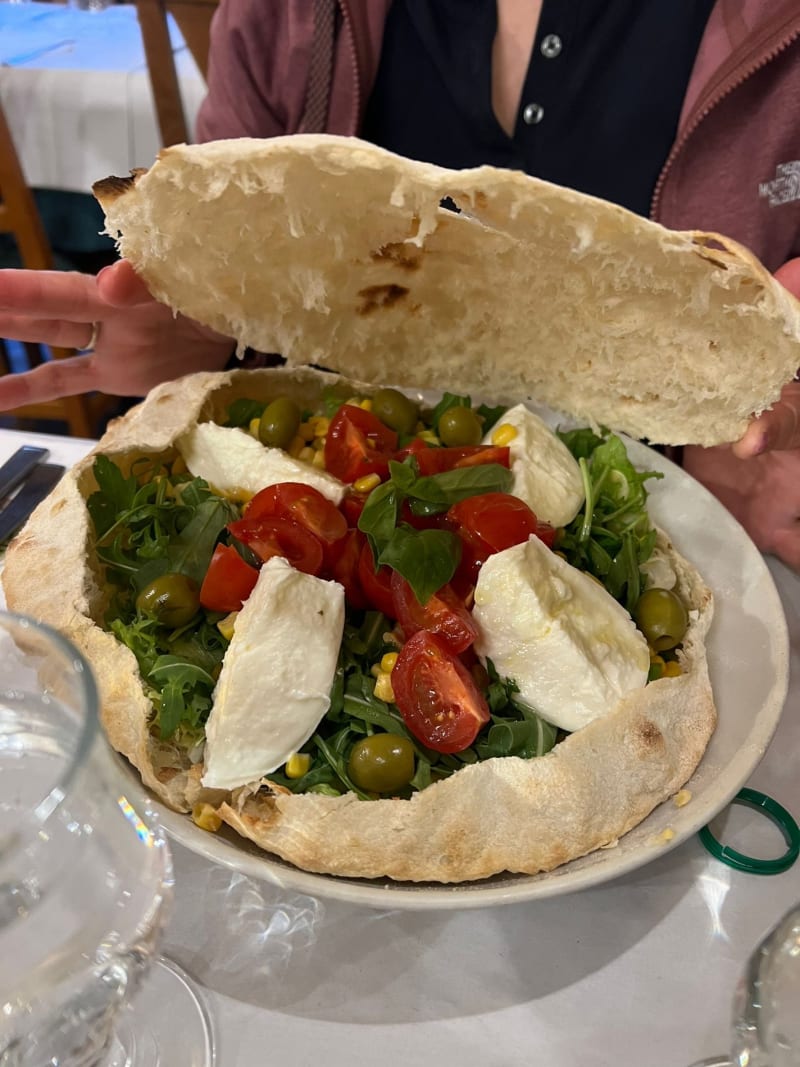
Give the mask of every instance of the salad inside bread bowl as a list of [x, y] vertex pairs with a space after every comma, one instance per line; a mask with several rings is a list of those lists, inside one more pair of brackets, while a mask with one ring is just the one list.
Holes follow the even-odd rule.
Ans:
[[[703, 646], [713, 610], [710, 590], [646, 515], [648, 472], [635, 470], [611, 426], [662, 441], [711, 443], [736, 437], [750, 412], [770, 403], [797, 364], [798, 309], [760, 267], [729, 242], [709, 251], [707, 235], [672, 234], [615, 207], [491, 167], [454, 175], [339, 138], [293, 138], [166, 150], [149, 173], [98, 186], [110, 230], [159, 299], [262, 350], [283, 352], [289, 368], [194, 375], [159, 387], [110, 430], [38, 510], [9, 550], [3, 581], [9, 606], [47, 619], [74, 639], [98, 672], [107, 736], [163, 800], [211, 831], [223, 820], [263, 848], [306, 870], [355, 877], [453, 883], [508, 872], [543, 872], [616, 841], [689, 780], [716, 723]], [[589, 423], [556, 435], [518, 401], [531, 395]], [[409, 387], [444, 389], [437, 403], [420, 405]], [[352, 380], [295, 366], [310, 360], [350, 373]], [[742, 348], [760, 353], [743, 375]], [[452, 196], [459, 213], [439, 205]]]
[[[448, 882], [481, 879], [499, 871], [544, 871], [614, 841], [684, 785], [701, 757], [716, 721], [703, 650], [712, 599], [699, 576], [646, 517], [647, 474], [631, 467], [620, 438], [583, 429], [557, 437], [531, 413], [472, 405], [464, 395], [447, 394], [438, 410], [414, 407], [415, 423], [404, 435], [374, 414], [384, 391], [315, 372], [278, 369], [197, 375], [157, 388], [144, 404], [113, 425], [95, 451], [71, 471], [10, 548], [3, 579], [9, 605], [49, 619], [75, 639], [99, 673], [107, 735], [161, 798], [211, 830], [223, 820], [257, 843], [304, 869], [353, 876]], [[276, 405], [300, 409], [298, 431], [285, 448], [262, 444]], [[482, 443], [446, 445], [440, 440], [457, 408], [487, 427]], [[655, 588], [669, 607], [645, 608]], [[46, 557], [48, 581], [30, 582]], [[530, 499], [559, 524], [537, 516]]]

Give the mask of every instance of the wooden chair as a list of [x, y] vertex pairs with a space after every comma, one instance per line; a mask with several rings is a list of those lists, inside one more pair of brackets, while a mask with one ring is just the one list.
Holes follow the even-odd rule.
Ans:
[[207, 76], [210, 29], [211, 20], [219, 0], [136, 0], [137, 11], [154, 99], [161, 139], [164, 146], [190, 141], [174, 57], [169, 35], [168, 14], [172, 15], [203, 77]]
[[[27, 268], [47, 270], [54, 268], [52, 252], [32, 194], [25, 180], [3, 110], [0, 104], [0, 233], [11, 235], [17, 247], [23, 266]], [[18, 419], [51, 420], [66, 423], [69, 435], [91, 437], [96, 434], [100, 421], [110, 410], [112, 399], [101, 394], [95, 394], [26, 405], [8, 413]], [[39, 344], [23, 343], [30, 367], [38, 365], [43, 361], [43, 354]], [[10, 369], [5, 346], [0, 343], [0, 373], [9, 373]], [[69, 358], [75, 354], [74, 350], [50, 347], [54, 359]]]

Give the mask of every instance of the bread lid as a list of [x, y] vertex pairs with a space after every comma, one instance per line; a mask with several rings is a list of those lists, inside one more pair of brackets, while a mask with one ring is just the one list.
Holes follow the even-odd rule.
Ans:
[[[107, 230], [156, 297], [178, 311], [263, 352], [280, 352], [290, 364], [318, 364], [370, 382], [422, 388], [445, 388], [501, 401], [529, 398], [573, 416], [665, 444], [716, 444], [741, 437], [750, 415], [771, 404], [800, 365], [800, 305], [743, 247], [717, 234], [672, 231], [615, 205], [514, 172], [487, 166], [459, 172], [411, 161], [351, 137], [301, 135], [264, 140], [241, 139], [167, 148], [149, 170], [98, 182], [93, 189], [105, 211]], [[441, 207], [447, 197], [459, 211]]]

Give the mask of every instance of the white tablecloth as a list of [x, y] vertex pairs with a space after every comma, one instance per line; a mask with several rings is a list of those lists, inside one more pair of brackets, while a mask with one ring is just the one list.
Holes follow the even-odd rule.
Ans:
[[[440, 1064], [444, 1067], [681, 1067], [726, 1048], [732, 994], [744, 960], [769, 926], [800, 897], [800, 863], [779, 876], [763, 877], [740, 873], [712, 860], [695, 837], [628, 876], [574, 895], [480, 911], [445, 913], [380, 912], [314, 898], [246, 880], [175, 845], [177, 898], [164, 949], [204, 985], [219, 1033], [219, 1067], [254, 1067], [258, 1064], [393, 1067]], [[773, 560], [769, 563], [787, 614], [792, 647], [791, 680], [786, 709], [771, 746], [749, 782], [800, 816], [800, 578]], [[729, 843], [759, 856], [783, 852], [782, 838], [762, 817], [737, 807], [728, 823]], [[51, 447], [53, 461], [72, 463], [89, 447], [87, 441], [0, 431], [0, 463], [24, 441]]]
[[[126, 175], [132, 168], [151, 166], [161, 145], [135, 6], [121, 3], [98, 12], [82, 11], [66, 5], [51, 3], [16, 3], [0, 0], [0, 96], [28, 183], [35, 187], [89, 193], [93, 182], [109, 175]], [[192, 128], [206, 85], [177, 29], [173, 26], [176, 60], [188, 125]]]

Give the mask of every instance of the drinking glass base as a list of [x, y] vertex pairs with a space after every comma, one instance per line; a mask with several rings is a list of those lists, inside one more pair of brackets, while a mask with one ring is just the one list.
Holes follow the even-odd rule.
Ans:
[[102, 1067], [215, 1067], [216, 1057], [213, 1025], [206, 1006], [194, 983], [178, 965], [160, 956], [151, 963], [140, 988], [116, 1019], [114, 1044]]

